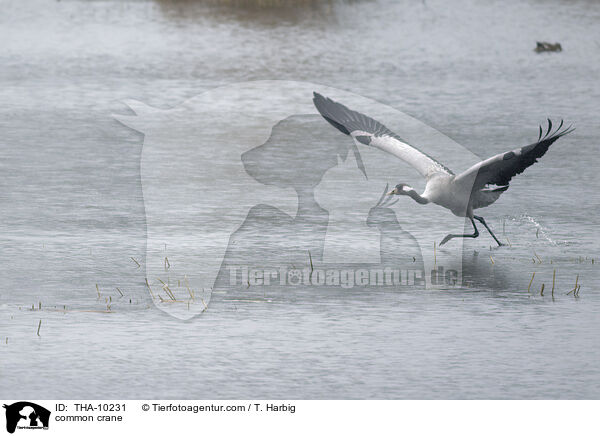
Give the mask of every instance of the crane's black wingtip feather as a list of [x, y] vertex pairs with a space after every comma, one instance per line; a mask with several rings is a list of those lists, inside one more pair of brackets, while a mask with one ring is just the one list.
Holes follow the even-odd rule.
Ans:
[[552, 128], [552, 121], [548, 118], [547, 117], [548, 125], [547, 129], [542, 139], [546, 139], [550, 135]]
[[547, 140], [557, 139], [565, 135], [570, 133], [575, 130], [575, 129], [571, 123], [568, 127], [563, 128], [564, 123], [564, 119], [560, 119], [560, 124], [553, 130], [553, 124], [550, 118], [547, 118], [548, 124], [547, 128], [544, 134], [544, 130], [540, 124], [539, 126], [538, 143]]
[[318, 108], [320, 104], [321, 104], [325, 101], [325, 97], [318, 93], [317, 92], [313, 92], [313, 99], [312, 99], [315, 106]]
[[346, 110], [347, 108], [316, 92], [313, 92], [313, 102], [318, 111], [324, 119], [337, 129], [343, 133], [349, 135], [350, 131], [343, 123], [338, 113], [336, 117], [336, 112]]
[[560, 133], [560, 136], [563, 136], [572, 133], [572, 132], [577, 129], [571, 124]]
[[574, 131], [575, 130], [575, 126], [574, 128], [572, 123], [567, 127], [562, 130], [560, 130], [563, 124], [562, 120], [561, 119], [561, 124], [554, 134], [554, 136], [559, 137], [561, 137], [570, 133]]

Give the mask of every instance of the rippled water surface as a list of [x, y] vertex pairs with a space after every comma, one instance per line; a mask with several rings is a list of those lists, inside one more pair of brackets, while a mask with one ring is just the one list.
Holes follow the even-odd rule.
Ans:
[[[0, 19], [0, 330], [0, 396], [20, 398], [261, 398], [598, 398], [600, 381], [600, 294], [598, 216], [600, 197], [597, 182], [600, 86], [600, 4], [592, 1], [411, 1], [333, 1], [295, 8], [224, 7], [189, 1], [14, 1], [3, 1]], [[550, 117], [575, 123], [577, 131], [555, 143], [543, 160], [513, 180], [509, 191], [483, 214], [507, 246], [492, 250], [488, 234], [465, 242], [462, 263], [464, 286], [443, 289], [359, 287], [349, 289], [308, 286], [236, 289], [237, 294], [215, 292], [205, 313], [185, 322], [156, 309], [145, 284], [147, 226], [140, 168], [144, 136], [114, 119], [133, 114], [123, 102], [133, 99], [159, 109], [170, 109], [214, 87], [238, 82], [273, 79], [306, 82], [343, 89], [387, 104], [448, 135], [476, 155], [486, 157], [536, 140], [538, 124]], [[535, 54], [536, 40], [561, 41], [563, 52]], [[414, 225], [419, 226], [419, 209], [405, 198], [396, 207], [414, 212]], [[423, 187], [417, 176], [405, 174], [402, 180]], [[289, 248], [284, 237], [270, 254]], [[577, 282], [581, 286], [578, 298], [567, 294]], [[265, 205], [278, 205], [278, 198], [263, 198]], [[294, 147], [299, 139], [292, 135], [286, 145]], [[169, 158], [157, 164], [169, 170]], [[439, 160], [456, 161], [440, 152]]]

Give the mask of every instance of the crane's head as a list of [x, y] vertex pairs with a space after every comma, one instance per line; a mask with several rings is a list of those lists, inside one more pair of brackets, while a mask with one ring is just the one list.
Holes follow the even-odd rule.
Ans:
[[400, 183], [395, 186], [392, 190], [387, 193], [387, 195], [408, 195], [409, 191], [414, 191], [414, 189], [410, 186], [406, 184], [402, 183]]

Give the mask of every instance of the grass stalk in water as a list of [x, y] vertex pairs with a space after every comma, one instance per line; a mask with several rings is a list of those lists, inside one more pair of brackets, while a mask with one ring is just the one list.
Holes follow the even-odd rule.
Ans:
[[159, 278], [157, 279], [163, 284], [163, 288], [167, 294], [172, 300], [176, 300], [175, 296], [174, 295], [168, 285], [163, 281]]
[[189, 293], [192, 300], [195, 300], [195, 295], [192, 289], [190, 288], [188, 278], [187, 280], [187, 275], [184, 275], [184, 281], [187, 289]]
[[535, 272], [533, 272], [527, 291], [529, 293], [530, 293], [530, 289], [535, 276]]
[[155, 297], [150, 286], [147, 278], [145, 278], [145, 282], [148, 289], [150, 293], [153, 300], [155, 299]]
[[570, 294], [575, 292], [577, 290], [578, 284], [578, 279], [579, 275], [577, 275], [576, 278], [575, 286], [574, 287], [571, 291], [566, 294], [566, 295], [570, 295]]

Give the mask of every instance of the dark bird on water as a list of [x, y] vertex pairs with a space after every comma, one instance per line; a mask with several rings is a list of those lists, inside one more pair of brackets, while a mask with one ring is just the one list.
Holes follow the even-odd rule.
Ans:
[[562, 51], [562, 47], [560, 43], [555, 43], [543, 42], [537, 41], [535, 50], [537, 53], [546, 52], [558, 52]]

